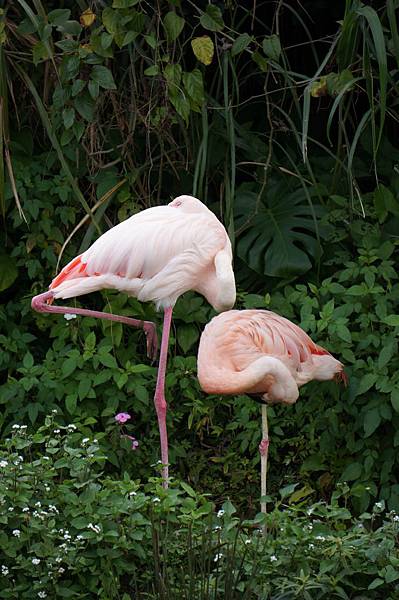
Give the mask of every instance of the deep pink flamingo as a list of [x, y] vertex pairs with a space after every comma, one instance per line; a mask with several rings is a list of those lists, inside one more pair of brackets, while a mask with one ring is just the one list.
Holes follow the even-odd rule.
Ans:
[[[266, 404], [275, 403], [294, 404], [299, 396], [299, 387], [312, 380], [324, 381], [336, 378], [346, 381], [343, 365], [326, 350], [314, 343], [310, 337], [299, 327], [283, 317], [267, 310], [230, 310], [213, 318], [206, 326], [201, 337], [198, 355], [198, 376], [201, 387], [206, 392], [212, 394], [254, 394], [262, 397], [262, 438], [259, 448], [261, 456], [261, 471], [262, 477], [261, 496], [266, 496], [266, 476], [269, 441], [267, 419]], [[266, 503], [261, 503], [262, 512], [266, 512]]]
[[64, 299], [78, 296], [103, 289], [116, 289], [142, 301], [153, 301], [158, 309], [164, 309], [164, 321], [156, 389], [154, 399], [159, 425], [164, 485], [168, 483], [168, 445], [166, 423], [165, 377], [169, 337], [173, 308], [179, 296], [192, 289], [203, 295], [218, 312], [230, 309], [235, 303], [235, 282], [232, 267], [232, 255], [231, 246], [226, 230], [213, 213], [198, 199], [186, 195], [176, 198], [166, 206], [153, 207], [136, 214], [109, 230], [94, 242], [90, 248], [70, 262], [52, 282], [48, 291], [33, 298], [32, 307], [39, 312], [68, 313], [114, 320], [144, 329], [147, 335], [147, 350], [152, 356], [156, 351], [155, 324], [126, 317], [82, 309], [50, 305], [54, 299]]

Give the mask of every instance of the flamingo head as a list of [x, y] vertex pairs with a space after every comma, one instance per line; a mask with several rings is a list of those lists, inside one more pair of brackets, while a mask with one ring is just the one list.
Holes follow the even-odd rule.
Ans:
[[200, 200], [192, 196], [183, 195], [174, 199], [168, 206], [172, 208], [176, 208], [186, 213], [192, 213], [205, 212], [209, 210]]

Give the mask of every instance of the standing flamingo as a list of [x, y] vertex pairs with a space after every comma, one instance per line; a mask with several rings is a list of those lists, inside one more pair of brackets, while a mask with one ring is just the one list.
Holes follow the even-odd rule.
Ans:
[[154, 401], [159, 425], [164, 487], [168, 486], [168, 445], [166, 423], [167, 406], [164, 392], [168, 345], [173, 308], [179, 296], [189, 290], [200, 292], [218, 312], [230, 309], [234, 304], [236, 295], [231, 246], [226, 230], [213, 213], [199, 199], [184, 195], [176, 198], [168, 205], [146, 209], [112, 228], [95, 241], [89, 249], [71, 261], [52, 282], [48, 291], [33, 298], [32, 307], [39, 312], [68, 313], [109, 319], [144, 328], [147, 335], [147, 347], [150, 354], [156, 351], [155, 325], [151, 323], [95, 311], [50, 305], [53, 299], [65, 299], [104, 289], [116, 289], [142, 301], [153, 301], [158, 309], [164, 309], [164, 321], [157, 380]]
[[[266, 496], [266, 482], [267, 462], [269, 442], [266, 403], [294, 404], [299, 396], [298, 388], [312, 380], [329, 380], [335, 378], [346, 381], [343, 365], [326, 350], [315, 344], [303, 330], [288, 320], [270, 311], [262, 310], [231, 310], [213, 318], [206, 326], [201, 336], [198, 355], [198, 378], [203, 391], [213, 394], [240, 394], [244, 393], [260, 395], [262, 399], [262, 439], [259, 446], [261, 457], [261, 496]], [[266, 513], [266, 502], [261, 502], [261, 511]]]

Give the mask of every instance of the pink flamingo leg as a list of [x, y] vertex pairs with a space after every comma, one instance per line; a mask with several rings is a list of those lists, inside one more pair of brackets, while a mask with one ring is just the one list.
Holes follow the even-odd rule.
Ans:
[[170, 330], [172, 317], [172, 307], [166, 307], [164, 313], [164, 321], [162, 337], [159, 364], [156, 388], [154, 399], [155, 408], [157, 413], [160, 436], [162, 469], [163, 486], [166, 490], [168, 487], [168, 442], [166, 422], [167, 403], [165, 397], [165, 379], [167, 360]]
[[124, 316], [78, 308], [62, 306], [56, 306], [46, 303], [54, 299], [54, 294], [50, 291], [38, 295], [33, 298], [31, 305], [35, 311], [45, 313], [68, 314], [73, 314], [109, 320], [123, 323], [130, 326], [143, 328], [147, 338], [147, 354], [153, 361], [156, 357], [158, 348], [158, 344], [155, 324], [149, 321], [143, 321]]

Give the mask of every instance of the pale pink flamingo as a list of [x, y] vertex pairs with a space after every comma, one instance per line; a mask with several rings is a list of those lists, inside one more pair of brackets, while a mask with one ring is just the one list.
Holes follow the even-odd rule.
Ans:
[[[324, 381], [334, 379], [346, 381], [343, 365], [326, 350], [314, 343], [310, 337], [300, 328], [285, 318], [266, 310], [231, 310], [213, 318], [206, 326], [201, 336], [198, 355], [198, 378], [202, 389], [209, 394], [254, 394], [262, 397], [262, 439], [259, 446], [261, 457], [261, 496], [266, 496], [266, 478], [269, 441], [267, 422], [266, 404], [271, 403], [294, 404], [298, 398], [299, 394], [298, 388], [312, 380]], [[266, 502], [261, 502], [261, 511], [266, 513]]]
[[226, 230], [213, 213], [199, 199], [184, 195], [175, 199], [166, 206], [153, 207], [136, 214], [109, 230], [94, 242], [90, 248], [70, 262], [52, 282], [48, 291], [33, 298], [32, 307], [39, 312], [68, 313], [108, 319], [143, 328], [147, 335], [147, 347], [150, 354], [156, 353], [156, 337], [154, 324], [116, 315], [69, 307], [51, 306], [52, 300], [70, 298], [103, 289], [116, 289], [142, 301], [153, 301], [158, 309], [164, 309], [164, 321], [157, 380], [154, 401], [159, 425], [164, 486], [168, 481], [168, 445], [166, 423], [165, 377], [169, 337], [173, 308], [179, 296], [192, 289], [203, 295], [216, 311], [229, 310], [234, 304], [236, 295], [231, 246]]

